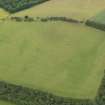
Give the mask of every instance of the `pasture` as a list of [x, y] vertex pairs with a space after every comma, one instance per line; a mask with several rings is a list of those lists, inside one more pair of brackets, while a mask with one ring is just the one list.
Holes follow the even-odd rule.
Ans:
[[[2, 80], [11, 83], [35, 89], [38, 89], [43, 91], [52, 93], [58, 96], [78, 98], [85, 99], [94, 99], [100, 84], [100, 82], [103, 76], [104, 67], [105, 63], [105, 32], [103, 31], [97, 30], [93, 28], [85, 26], [84, 24], [76, 24], [60, 22], [14, 22], [8, 20], [4, 22], [0, 21], [0, 81]], [[8, 13], [2, 9], [0, 9], [0, 19], [1, 19], [13, 16], [21, 17], [24, 16], [37, 17], [58, 16], [58, 17], [62, 16], [75, 19], [84, 21], [88, 19], [92, 19], [91, 17], [95, 16], [96, 14], [105, 9], [105, 0], [52, 0], [47, 2], [23, 11], [18, 12], [13, 14]], [[104, 22], [103, 20], [105, 16], [101, 12], [101, 18], [98, 14], [94, 19], [98, 21]], [[13, 105], [13, 104], [1, 101], [0, 100], [0, 105]]]
[[103, 75], [104, 65], [105, 61], [104, 59], [105, 55], [104, 51], [105, 51], [104, 45], [105, 47], [105, 32], [103, 32], [93, 29], [86, 27], [83, 25], [70, 24], [58, 22], [58, 23], [51, 22], [45, 23], [37, 22], [36, 24], [34, 23], [26, 23], [10, 22], [0, 23], [0, 80], [4, 80], [11, 83], [22, 85], [28, 87], [39, 89], [53, 93], [59, 96], [71, 97], [78, 98], [94, 98], [96, 94], [98, 88]]

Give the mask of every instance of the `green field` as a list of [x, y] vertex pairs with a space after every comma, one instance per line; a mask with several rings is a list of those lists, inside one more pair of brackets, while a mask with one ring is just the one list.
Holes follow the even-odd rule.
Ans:
[[39, 5], [27, 10], [14, 14], [14, 16], [23, 16], [27, 15], [32, 16], [65, 16], [81, 20], [85, 20], [95, 15], [101, 11], [101, 10], [105, 9], [105, 0], [52, 0], [50, 1], [45, 3], [41, 5]]
[[4, 80], [8, 82], [17, 84], [22, 85], [28, 87], [40, 89], [46, 91], [48, 91], [57, 95], [68, 97], [81, 98], [94, 98], [95, 96], [101, 80], [104, 68], [105, 44], [105, 32], [97, 31], [97, 30], [86, 27], [83, 25], [69, 24], [63, 23], [57, 22], [59, 23], [49, 23], [51, 22], [45, 23], [26, 23], [6, 22], [0, 24], [0, 80]]
[[[70, 97], [82, 99], [93, 99], [95, 97], [101, 81], [105, 67], [105, 32], [103, 31], [97, 30], [93, 28], [85, 26], [84, 24], [76, 24], [60, 22], [20, 22], [14, 22], [7, 20], [5, 21], [0, 21], [0, 81], [2, 80], [11, 83], [48, 92], [52, 93], [58, 96], [66, 97]], [[105, 0], [52, 0], [47, 2], [23, 11], [13, 14], [8, 13], [2, 9], [0, 9], [0, 19], [9, 17], [14, 16], [25, 16], [27, 15], [31, 17], [35, 17], [40, 16], [38, 17], [55, 16], [62, 16], [72, 18], [79, 20], [84, 20], [89, 19], [94, 16], [99, 12], [105, 9]], [[104, 23], [103, 18], [104, 20], [105, 16], [102, 11], [101, 14], [101, 19], [98, 14], [94, 19], [103, 23]], [[0, 105], [13, 105], [7, 102], [7, 103], [0, 101]]]

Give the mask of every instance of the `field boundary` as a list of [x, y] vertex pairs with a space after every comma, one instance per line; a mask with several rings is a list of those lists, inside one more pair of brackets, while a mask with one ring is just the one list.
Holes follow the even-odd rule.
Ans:
[[87, 20], [85, 24], [88, 26], [95, 28], [100, 30], [105, 31], [105, 24], [94, 22], [96, 21]]
[[88, 99], [80, 99], [66, 98], [54, 95], [50, 93], [45, 92], [35, 89], [28, 88], [17, 85], [12, 84], [4, 82], [5, 81], [1, 81], [0, 84], [0, 99], [2, 100], [11, 102], [16, 104], [17, 105], [93, 105], [93, 101]]
[[4, 81], [0, 81], [0, 99], [2, 100], [11, 102], [16, 104], [17, 105], [105, 105], [105, 74], [104, 72], [104, 76], [103, 78], [100, 86], [98, 90], [97, 95], [94, 100], [88, 99], [76, 99], [57, 96], [50, 93], [35, 89], [25, 87], [21, 86], [8, 83]]
[[9, 16], [6, 18], [1, 19], [1, 21], [8, 21], [21, 22], [59, 22], [57, 21], [63, 22], [70, 23], [81, 24], [85, 22], [83, 21], [81, 21], [76, 19], [65, 17], [52, 16], [42, 17], [36, 17], [26, 16], [22, 17], [14, 16]]

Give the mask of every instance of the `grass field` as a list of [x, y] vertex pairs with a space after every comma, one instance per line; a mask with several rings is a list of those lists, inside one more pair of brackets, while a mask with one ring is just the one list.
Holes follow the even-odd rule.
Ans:
[[71, 17], [76, 19], [85, 20], [95, 15], [102, 10], [105, 9], [105, 0], [52, 0], [48, 2], [47, 2], [42, 5], [39, 5], [27, 10], [14, 14], [16, 16], [23, 16], [27, 15], [34, 16], [64, 16]]
[[69, 24], [63, 23], [57, 22], [59, 23], [41, 23], [39, 22], [35, 24], [36, 23], [26, 23], [7, 22], [3, 23], [0, 23], [0, 80], [4, 80], [8, 82], [18, 84], [29, 87], [33, 88], [37, 88], [42, 90], [51, 92], [57, 95], [68, 97], [81, 98], [93, 98], [96, 94], [98, 86], [99, 88], [100, 81], [103, 75], [104, 65], [105, 61], [104, 59], [105, 55], [104, 50], [105, 52], [105, 32], [103, 32], [93, 29], [86, 27], [83, 25]]
[[[46, 22], [48, 23], [36, 22], [29, 23], [27, 22], [18, 22], [6, 21], [4, 22], [0, 21], [0, 80], [4, 80], [4, 81], [25, 86], [28, 87], [38, 89], [45, 91], [50, 92], [56, 95], [66, 97], [80, 98], [84, 99], [87, 98], [92, 99], [96, 96], [97, 90], [100, 84], [100, 82], [103, 76], [104, 67], [105, 63], [105, 32], [91, 28], [81, 24], [71, 24], [60, 22]], [[11, 15], [4, 10], [0, 9], [0, 19], [9, 16], [24, 16], [26, 15], [38, 17], [37, 16], [43, 17], [46, 16], [60, 16], [71, 17], [80, 20], [85, 20], [96, 15], [96, 14], [105, 9], [105, 0], [52, 0], [37, 6]], [[0, 105], [13, 105], [11, 104], [0, 101]], [[97, 14], [97, 19], [102, 21], [104, 17], [100, 19]]]

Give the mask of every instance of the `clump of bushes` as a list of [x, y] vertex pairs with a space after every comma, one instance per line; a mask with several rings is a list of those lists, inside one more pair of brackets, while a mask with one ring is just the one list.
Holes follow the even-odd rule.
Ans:
[[36, 5], [46, 1], [50, 1], [48, 0], [0, 0], [0, 7], [1, 7], [10, 12], [11, 13], [17, 12], [24, 9], [32, 7], [34, 5]]
[[86, 23], [86, 25], [93, 27], [97, 29], [99, 29], [105, 31], [105, 24], [104, 24], [97, 22], [89, 20], [87, 20]]

